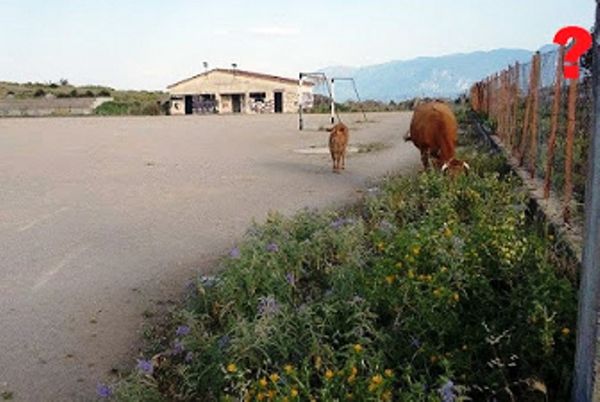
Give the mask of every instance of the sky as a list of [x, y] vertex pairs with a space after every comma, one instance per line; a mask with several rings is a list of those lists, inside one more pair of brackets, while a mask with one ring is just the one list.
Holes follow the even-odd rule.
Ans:
[[234, 62], [241, 69], [294, 77], [301, 71], [306, 72], [337, 65], [362, 66], [412, 58], [499, 48], [520, 48], [534, 50], [552, 41], [556, 31], [567, 25], [577, 25], [588, 28], [593, 25], [595, 0], [314, 0], [292, 1], [254, 0], [250, 1], [216, 0], [210, 2], [202, 0], [0, 0], [0, 81], [35, 82], [56, 82], [63, 77], [75, 84], [100, 84], [122, 89], [145, 89], [160, 90], [177, 81], [204, 71], [203, 62], [207, 62], [210, 68], [228, 68]]

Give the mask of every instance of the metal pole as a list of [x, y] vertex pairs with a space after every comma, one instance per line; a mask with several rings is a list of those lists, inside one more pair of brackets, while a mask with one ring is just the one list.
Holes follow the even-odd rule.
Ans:
[[303, 80], [304, 78], [302, 73], [299, 73], [299, 85], [298, 94], [299, 114], [299, 130], [302, 131], [303, 129], [303, 113], [302, 96]]
[[333, 77], [331, 80], [331, 90], [330, 88], [331, 96], [331, 124], [335, 124], [335, 90], [334, 86], [335, 80]]
[[600, 0], [596, 0], [596, 18], [593, 47], [593, 65], [592, 70], [594, 109], [594, 126], [589, 149], [589, 163], [586, 188], [584, 236], [584, 242], [580, 283], [574, 380], [572, 400], [576, 402], [590, 402], [594, 400], [596, 344], [597, 340], [598, 296], [600, 288], [600, 104], [599, 100], [600, 92], [600, 50], [598, 46], [600, 23]]

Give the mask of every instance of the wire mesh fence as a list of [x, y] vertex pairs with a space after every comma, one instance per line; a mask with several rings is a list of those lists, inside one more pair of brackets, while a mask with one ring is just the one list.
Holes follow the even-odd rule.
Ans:
[[588, 150], [591, 138], [593, 119], [592, 77], [589, 71], [583, 68], [579, 80], [564, 81], [563, 74], [564, 47], [545, 53], [535, 53], [530, 63], [513, 65], [473, 85], [470, 92], [471, 105], [474, 110], [489, 118], [496, 127], [496, 134], [521, 167], [526, 168], [531, 177], [540, 179], [544, 190], [544, 197], [556, 196], [562, 203], [562, 217], [566, 223], [581, 225], [583, 217]]

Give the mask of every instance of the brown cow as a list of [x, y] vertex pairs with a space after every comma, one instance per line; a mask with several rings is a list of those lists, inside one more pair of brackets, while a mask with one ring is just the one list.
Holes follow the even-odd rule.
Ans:
[[420, 104], [415, 108], [411, 123], [409, 132], [404, 136], [405, 141], [412, 141], [415, 146], [420, 150], [421, 155], [421, 159], [425, 169], [429, 169], [429, 157], [434, 158], [433, 164], [437, 168], [454, 175], [460, 172], [469, 170], [469, 165], [465, 162], [455, 159], [455, 150], [456, 146], [458, 125], [453, 112], [445, 103], [435, 101]]
[[335, 125], [330, 129], [329, 148], [333, 162], [333, 171], [338, 174], [341, 166], [341, 169], [345, 169], [345, 161], [346, 151], [349, 139], [349, 131], [347, 126], [340, 122]]

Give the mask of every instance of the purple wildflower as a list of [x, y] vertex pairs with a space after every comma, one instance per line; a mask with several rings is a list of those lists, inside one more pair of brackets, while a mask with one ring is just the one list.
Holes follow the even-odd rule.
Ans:
[[200, 282], [204, 287], [209, 288], [215, 286], [218, 280], [215, 276], [210, 276], [204, 275], [200, 277]]
[[273, 243], [269, 243], [266, 247], [266, 250], [269, 252], [275, 252], [279, 251], [279, 246], [275, 243], [271, 242]]
[[456, 398], [456, 396], [454, 388], [454, 383], [450, 380], [448, 380], [439, 390], [443, 402], [454, 402]]
[[241, 253], [238, 247], [234, 247], [230, 252], [229, 254], [230, 258], [235, 259], [239, 259], [241, 255]]
[[330, 224], [330, 227], [334, 229], [338, 229], [346, 225], [350, 225], [354, 223], [354, 220], [351, 218], [338, 218]]
[[137, 362], [137, 366], [136, 366], [139, 371], [147, 375], [151, 375], [153, 374], [153, 370], [154, 368], [151, 361], [142, 359], [138, 359]]
[[420, 341], [416, 338], [411, 336], [411, 345], [417, 349], [418, 349], [422, 346], [421, 345]]
[[193, 356], [194, 358], [193, 352], [190, 351], [189, 353], [188, 351], [184, 358], [184, 362], [187, 363], [191, 363], [193, 360]]
[[96, 387], [96, 392], [99, 398], [108, 398], [112, 396], [112, 389], [108, 385], [100, 383], [98, 383]]
[[334, 229], [338, 229], [344, 225], [345, 221], [343, 218], [338, 218], [330, 224], [330, 227]]
[[295, 274], [292, 272], [288, 272], [286, 275], [286, 280], [291, 286], [295, 286], [296, 281]]
[[387, 220], [383, 220], [379, 223], [379, 227], [382, 231], [389, 232], [394, 229], [394, 225], [388, 221]]
[[270, 316], [274, 315], [278, 313], [280, 309], [279, 305], [273, 296], [268, 296], [266, 297], [260, 297], [259, 300], [258, 311], [260, 316]]
[[182, 342], [178, 340], [175, 340], [174, 344], [173, 342], [173, 347], [172, 354], [177, 355], [178, 355], [184, 352], [185, 348]]
[[230, 342], [230, 337], [227, 335], [223, 335], [225, 336], [220, 337], [218, 341], [218, 345], [219, 349], [223, 350], [227, 348], [229, 346]]
[[361, 296], [357, 295], [355, 295], [352, 300], [352, 302], [356, 304], [360, 304], [364, 302], [365, 300]]
[[188, 335], [190, 332], [190, 327], [185, 325], [181, 325], [183, 326], [178, 326], [176, 330], [176, 336], [180, 337]]

